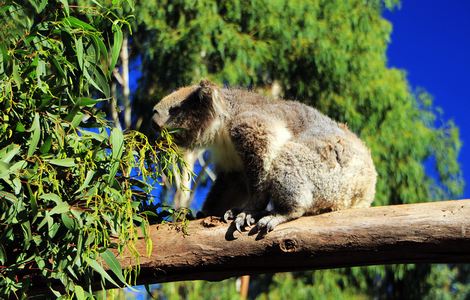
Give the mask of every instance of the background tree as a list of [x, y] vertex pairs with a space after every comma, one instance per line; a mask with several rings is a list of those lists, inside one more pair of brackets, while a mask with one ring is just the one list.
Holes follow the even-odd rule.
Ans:
[[[392, 9], [399, 1], [329, 1], [323, 0], [301, 1], [195, 1], [180, 0], [176, 1], [145, 1], [136, 7], [135, 32], [131, 46], [134, 59], [141, 62], [141, 76], [133, 104], [138, 118], [149, 120], [152, 105], [163, 95], [180, 86], [192, 83], [203, 77], [231, 86], [239, 86], [268, 91], [277, 83], [281, 89], [281, 96], [310, 104], [332, 117], [347, 124], [364, 139], [371, 149], [379, 175], [375, 205], [412, 203], [425, 199], [439, 199], [453, 197], [461, 193], [463, 184], [457, 159], [460, 143], [457, 127], [451, 122], [437, 122], [441, 117], [432, 104], [432, 97], [425, 92], [413, 89], [408, 85], [404, 71], [386, 67], [386, 49], [392, 27], [381, 15], [383, 8]], [[395, 265], [387, 266], [264, 276], [252, 281], [252, 296], [268, 293], [271, 297], [280, 291], [281, 278], [291, 283], [287, 286], [296, 292], [347, 298], [350, 294], [400, 298], [465, 295], [468, 291], [458, 283], [468, 280], [461, 266]], [[199, 289], [200, 283], [167, 284], [164, 289], [177, 285], [189, 295], [208, 296], [211, 289], [221, 288], [225, 283]]]

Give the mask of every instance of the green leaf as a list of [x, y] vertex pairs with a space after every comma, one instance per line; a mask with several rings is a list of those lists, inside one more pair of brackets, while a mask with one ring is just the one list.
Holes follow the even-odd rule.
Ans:
[[76, 104], [77, 105], [81, 107], [85, 106], [92, 107], [98, 103], [103, 101], [107, 101], [107, 99], [96, 99], [85, 97], [80, 97], [75, 101], [77, 101]]
[[67, 16], [71, 15], [70, 14], [68, 1], [66, 0], [59, 0], [63, 5]]
[[[10, 172], [9, 171], [9, 164], [4, 162], [0, 161], [0, 178], [5, 179], [7, 179]], [[6, 178], [3, 178], [4, 177]]]
[[63, 214], [61, 213], [68, 212], [70, 209], [70, 205], [68, 203], [64, 202], [60, 202], [50, 211], [50, 215], [59, 214]]
[[23, 160], [21, 160], [12, 165], [9, 169], [10, 173], [14, 173], [21, 169], [22, 169], [26, 168], [27, 164], [27, 162]]
[[56, 203], [60, 203], [63, 202], [61, 197], [58, 195], [54, 193], [47, 193], [39, 196], [39, 199], [47, 200], [52, 201]]
[[[48, 211], [46, 211], [42, 220], [38, 225], [37, 230], [41, 229], [44, 225], [48, 224], [48, 225], [53, 223], [53, 218], [50, 216]], [[50, 226], [49, 227], [50, 229]]]
[[21, 133], [26, 131], [24, 124], [20, 122], [19, 122], [16, 124], [15, 131]]
[[92, 268], [102, 276], [103, 280], [105, 279], [115, 285], [116, 287], [120, 287], [110, 276], [96, 260], [90, 258], [86, 258], [85, 260], [90, 267]]
[[87, 23], [75, 17], [72, 16], [64, 18], [64, 22], [70, 25], [71, 27], [83, 29], [92, 31], [96, 31], [96, 29], [94, 27]]
[[132, 0], [126, 0], [126, 1], [129, 6], [132, 12], [135, 8], [134, 1]]
[[49, 163], [55, 165], [63, 167], [73, 167], [77, 164], [75, 164], [75, 159], [73, 158], [65, 158], [63, 159], [52, 159], [48, 160]]
[[95, 171], [88, 170], [87, 173], [86, 177], [83, 183], [80, 187], [75, 193], [76, 194], [80, 192], [86, 188], [87, 188], [95, 173]]
[[[57, 233], [60, 228], [60, 223], [59, 223], [52, 221], [48, 222], [48, 236], [51, 238], [53, 238]], [[52, 217], [49, 219], [53, 220]]]
[[71, 126], [74, 128], [77, 128], [81, 123], [84, 117], [84, 113], [78, 112], [77, 113], [73, 118], [71, 122]]
[[21, 83], [22, 85], [23, 81], [20, 75], [19, 74], [19, 67], [14, 59], [13, 64], [12, 72], [13, 78], [15, 82], [19, 89], [20, 87], [21, 89]]
[[98, 49], [99, 53], [101, 53], [107, 61], [108, 57], [108, 51], [102, 39], [94, 35], [93, 34], [92, 38], [95, 45]]
[[110, 137], [110, 141], [112, 150], [112, 158], [111, 167], [109, 173], [108, 184], [110, 184], [111, 185], [114, 180], [118, 170], [120, 163], [119, 159], [120, 160], [123, 152], [123, 148], [124, 144], [123, 145], [124, 138], [121, 130], [117, 128], [114, 128], [111, 133]]
[[117, 128], [113, 128], [113, 129], [110, 135], [110, 140], [112, 151], [112, 159], [115, 160], [120, 160], [123, 152], [124, 141], [124, 137], [122, 132], [121, 130]]
[[120, 26], [116, 24], [113, 24], [112, 29], [114, 38], [112, 50], [112, 54], [110, 68], [110, 72], [112, 72], [118, 60], [122, 45], [123, 39], [123, 35], [122, 30]]
[[30, 245], [29, 244], [32, 239], [32, 235], [31, 224], [29, 221], [26, 221], [21, 224], [22, 231], [23, 229], [23, 234], [26, 245]]
[[12, 181], [14, 187], [14, 191], [15, 195], [19, 195], [21, 191], [22, 186], [21, 181], [18, 177], [15, 177]]
[[16, 203], [18, 200], [18, 198], [12, 194], [8, 192], [2, 191], [0, 191], [0, 200], [6, 199], [13, 203]]
[[32, 134], [30, 140], [29, 139], [28, 157], [31, 157], [34, 153], [36, 149], [39, 142], [41, 131], [39, 119], [39, 115], [36, 111], [32, 126], [29, 130]]
[[15, 156], [20, 152], [20, 146], [16, 144], [11, 144], [7, 146], [0, 150], [0, 161], [1, 161], [8, 164], [13, 158]]
[[65, 227], [71, 231], [72, 231], [76, 230], [75, 226], [75, 222], [74, 221], [68, 214], [64, 213], [62, 213], [61, 216], [62, 222], [65, 226]]
[[77, 299], [78, 300], [86, 300], [84, 291], [82, 287], [78, 285], [75, 285], [74, 288], [74, 292]]
[[83, 44], [82, 37], [75, 39], [76, 51], [77, 58], [80, 69], [83, 69], [84, 60], [83, 53]]
[[50, 134], [45, 140], [41, 146], [39, 150], [40, 150], [41, 154], [46, 154], [50, 151], [52, 143], [52, 138]]
[[35, 9], [38, 14], [42, 12], [43, 10], [47, 5], [48, 1], [46, 0], [38, 0], [40, 1], [33, 0], [29, 0], [29, 2]]
[[5, 249], [0, 243], [0, 264], [3, 265], [4, 265], [7, 259], [6, 252], [5, 253]]
[[106, 251], [100, 254], [110, 269], [117, 277], [121, 282], [122, 283], [127, 285], [124, 277], [122, 272], [122, 268], [119, 262], [116, 258], [114, 254], [108, 249]]
[[80, 97], [76, 99], [76, 105], [81, 106], [79, 107], [88, 106], [94, 106], [97, 102], [97, 100], [92, 98], [86, 97]]
[[90, 84], [98, 90], [102, 92], [103, 94], [105, 93], [104, 91], [95, 81], [89, 74], [87, 68], [90, 66], [88, 65], [86, 66], [88, 67], [83, 70], [83, 74], [87, 80], [88, 80]]
[[66, 75], [62, 67], [55, 57], [53, 55], [51, 58], [53, 64], [59, 73], [59, 75], [63, 78], [67, 77], [66, 76]]
[[[93, 74], [96, 82], [99, 86], [105, 97], [108, 98], [111, 96], [110, 85], [110, 83], [102, 73], [101, 69], [97, 68], [93, 68]], [[103, 101], [107, 99], [99, 99], [101, 100], [96, 100], [99, 101]]]

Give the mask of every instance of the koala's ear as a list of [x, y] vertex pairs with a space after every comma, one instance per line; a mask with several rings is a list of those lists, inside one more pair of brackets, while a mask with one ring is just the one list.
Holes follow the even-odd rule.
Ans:
[[217, 86], [213, 83], [206, 79], [202, 79], [199, 84], [198, 95], [200, 100], [203, 101], [212, 102], [213, 99], [216, 93]]

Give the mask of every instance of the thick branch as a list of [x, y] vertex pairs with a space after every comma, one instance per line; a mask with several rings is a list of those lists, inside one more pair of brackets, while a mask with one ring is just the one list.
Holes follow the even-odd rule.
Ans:
[[[226, 224], [215, 219], [208, 218], [190, 222], [187, 237], [170, 225], [153, 225], [150, 232], [153, 242], [153, 251], [150, 257], [141, 257], [141, 274], [138, 282], [150, 283], [197, 279], [221, 279], [235, 275], [330, 268], [353, 266], [401, 263], [470, 263], [470, 200], [458, 200], [405, 205], [400, 205], [347, 210], [303, 218], [278, 226], [274, 231], [261, 238], [256, 235], [235, 232]], [[129, 257], [120, 257], [122, 264], [127, 267], [133, 264]], [[143, 243], [138, 246], [141, 253], [145, 253], [145, 247]]]

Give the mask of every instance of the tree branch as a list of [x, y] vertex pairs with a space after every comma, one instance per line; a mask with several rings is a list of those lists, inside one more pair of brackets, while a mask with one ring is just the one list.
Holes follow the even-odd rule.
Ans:
[[[455, 200], [346, 210], [302, 218], [280, 225], [264, 237], [250, 235], [246, 232], [233, 232], [233, 226], [223, 223], [217, 218], [210, 217], [200, 220], [191, 221], [188, 227], [189, 235], [185, 235], [176, 225], [151, 225], [150, 233], [154, 249], [149, 257], [145, 255], [146, 249], [144, 240], [138, 243], [137, 248], [141, 254], [140, 263], [140, 272], [136, 284], [167, 282], [187, 280], [219, 280], [231, 277], [252, 274], [320, 269], [357, 266], [403, 263], [470, 263], [470, 200]], [[47, 285], [37, 278], [32, 278], [33, 289], [39, 292], [47, 291]], [[117, 257], [124, 268], [136, 265], [131, 256], [124, 255]], [[101, 289], [100, 281], [98, 277], [94, 289]], [[108, 284], [109, 289], [115, 287]]]
[[[346, 210], [315, 216], [301, 218], [279, 226], [272, 232], [263, 237], [233, 231], [232, 227], [215, 218], [191, 221], [188, 229], [189, 235], [185, 236], [172, 225], [153, 225], [150, 232], [153, 243], [153, 251], [150, 257], [141, 256], [141, 272], [138, 283], [150, 283], [200, 279], [216, 280], [239, 275], [273, 272], [293, 271], [369, 265], [401, 263], [470, 263], [470, 200], [458, 200], [415, 204], [389, 206]], [[132, 266], [133, 262], [131, 257], [118, 257], [123, 266]], [[137, 246], [141, 254], [145, 252], [145, 246], [143, 242]]]

